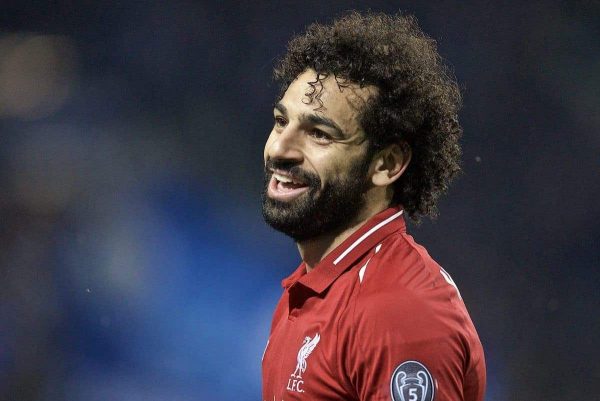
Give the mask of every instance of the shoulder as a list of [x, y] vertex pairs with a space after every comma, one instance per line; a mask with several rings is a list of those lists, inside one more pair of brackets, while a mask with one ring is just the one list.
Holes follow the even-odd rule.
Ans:
[[[427, 367], [438, 386], [440, 400], [464, 399], [463, 389], [465, 385], [483, 389], [485, 376], [482, 348], [465, 306], [452, 279], [431, 256], [407, 234], [398, 234], [387, 238], [369, 260], [361, 280], [357, 282], [348, 312], [342, 321], [340, 343], [341, 364], [362, 399], [389, 399], [390, 380], [404, 363], [418, 361], [418, 365]], [[469, 372], [474, 372], [479, 376], [474, 380]]]
[[445, 272], [423, 247], [418, 244], [408, 234], [398, 234], [387, 239], [369, 261], [355, 295], [352, 320], [355, 328], [375, 333], [394, 332], [395, 338], [402, 337], [407, 341], [421, 339], [425, 336], [437, 337], [455, 334], [465, 325], [465, 314], [464, 305], [456, 288], [444, 275]]
[[[383, 295], [401, 297], [407, 301], [413, 301], [436, 300], [436, 290], [449, 290], [448, 285], [449, 283], [441, 272], [445, 272], [440, 265], [432, 258], [424, 247], [416, 243], [409, 234], [399, 233], [390, 237], [376, 247], [376, 251], [370, 259], [361, 277], [358, 299], [363, 300], [367, 298], [374, 302]], [[452, 296], [451, 292], [445, 295]]]

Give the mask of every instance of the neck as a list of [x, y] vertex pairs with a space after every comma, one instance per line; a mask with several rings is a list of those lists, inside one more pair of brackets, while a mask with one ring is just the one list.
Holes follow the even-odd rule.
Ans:
[[367, 221], [372, 217], [388, 207], [386, 202], [381, 204], [375, 204], [365, 208], [355, 219], [353, 219], [347, 227], [341, 231], [326, 234], [297, 243], [300, 255], [306, 266], [307, 273], [309, 272], [334, 249], [355, 232]]

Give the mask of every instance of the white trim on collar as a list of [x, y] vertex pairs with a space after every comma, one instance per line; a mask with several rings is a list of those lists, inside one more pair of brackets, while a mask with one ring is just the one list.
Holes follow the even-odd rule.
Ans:
[[373, 227], [359, 238], [351, 245], [340, 255], [338, 257], [332, 264], [336, 265], [355, 248], [361, 243], [368, 237], [376, 231], [398, 217], [403, 214], [403, 209], [380, 223]]

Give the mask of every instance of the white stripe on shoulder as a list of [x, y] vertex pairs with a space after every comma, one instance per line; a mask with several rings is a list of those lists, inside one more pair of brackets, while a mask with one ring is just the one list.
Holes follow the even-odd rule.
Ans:
[[[359, 271], [359, 279], [360, 283], [362, 283], [366, 269], [371, 259], [370, 257], [365, 264]], [[381, 243], [376, 246], [374, 254], [378, 253], [382, 245]]]
[[402, 215], [403, 209], [380, 223], [373, 227], [368, 231], [364, 234], [345, 250], [332, 264], [336, 265], [348, 254], [368, 237], [376, 231], [390, 222]]
[[359, 271], [359, 282], [362, 283], [366, 269], [370, 260], [370, 258], [365, 264]]

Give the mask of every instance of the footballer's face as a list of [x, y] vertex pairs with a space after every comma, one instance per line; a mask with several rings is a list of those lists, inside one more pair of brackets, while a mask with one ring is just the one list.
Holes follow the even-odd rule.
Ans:
[[370, 97], [376, 95], [376, 89], [371, 86], [360, 87], [351, 83], [337, 82], [333, 74], [317, 81], [317, 72], [308, 69], [291, 83], [284, 95], [274, 108], [274, 125], [266, 144], [264, 152], [265, 168], [265, 186], [263, 196], [263, 214], [268, 224], [298, 241], [302, 241], [345, 229], [361, 211], [365, 203], [365, 193], [371, 184], [368, 175], [370, 161], [366, 136], [359, 123], [359, 116]]

